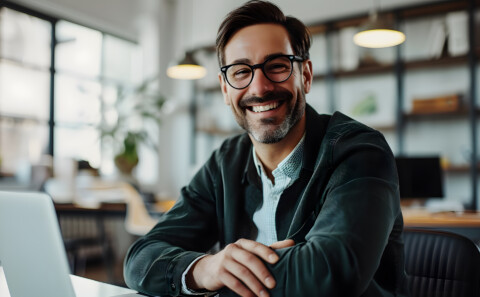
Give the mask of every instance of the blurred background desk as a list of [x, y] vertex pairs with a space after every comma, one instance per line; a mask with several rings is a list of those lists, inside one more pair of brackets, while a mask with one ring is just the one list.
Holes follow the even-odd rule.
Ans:
[[402, 208], [402, 212], [403, 214], [405, 227], [443, 230], [461, 234], [473, 240], [478, 245], [480, 245], [480, 212], [473, 211], [443, 212], [431, 212], [423, 208]]
[[71, 268], [73, 274], [106, 282], [119, 285], [124, 285], [123, 278], [123, 259], [129, 247], [138, 237], [147, 233], [156, 223], [162, 214], [171, 207], [172, 201], [156, 201], [154, 197], [147, 198], [129, 183], [120, 181], [106, 181], [96, 178], [90, 178], [77, 184], [72, 192], [65, 191], [61, 188], [56, 186], [54, 180], [47, 185], [46, 190], [53, 198]]

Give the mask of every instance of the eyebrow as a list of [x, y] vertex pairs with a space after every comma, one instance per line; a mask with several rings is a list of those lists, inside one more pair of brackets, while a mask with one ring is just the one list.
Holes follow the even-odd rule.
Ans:
[[[251, 64], [251, 60], [247, 58], [241, 58], [233, 61], [232, 63], [226, 65], [238, 64], [239, 63]], [[276, 52], [278, 53], [274, 53], [266, 55], [265, 54], [263, 61], [264, 61], [272, 57], [283, 55], [287, 55], [286, 54], [281, 52]], [[261, 63], [263, 63], [262, 61]]]

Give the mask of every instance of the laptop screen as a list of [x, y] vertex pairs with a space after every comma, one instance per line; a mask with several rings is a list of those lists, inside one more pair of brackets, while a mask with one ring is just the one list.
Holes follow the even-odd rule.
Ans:
[[69, 274], [69, 268], [65, 250], [52, 200], [48, 195], [39, 193], [22, 193], [0, 192], [0, 259], [11, 296], [30, 296], [75, 297]]

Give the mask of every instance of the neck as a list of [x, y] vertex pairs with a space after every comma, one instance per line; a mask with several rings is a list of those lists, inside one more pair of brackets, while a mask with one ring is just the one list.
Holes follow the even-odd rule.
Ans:
[[256, 152], [258, 158], [261, 162], [266, 173], [270, 180], [274, 181], [273, 177], [272, 172], [278, 165], [283, 160], [292, 152], [301, 139], [305, 131], [305, 126], [306, 118], [305, 114], [300, 120], [288, 133], [281, 141], [272, 144], [268, 144], [257, 142], [254, 138], [250, 136]]

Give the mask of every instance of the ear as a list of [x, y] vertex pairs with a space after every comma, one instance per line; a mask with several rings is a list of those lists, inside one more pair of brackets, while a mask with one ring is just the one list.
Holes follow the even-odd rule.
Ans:
[[221, 72], [220, 74], [219, 72], [218, 77], [220, 84], [222, 93], [224, 98], [224, 102], [226, 105], [230, 105], [230, 102], [227, 98], [227, 84]]
[[310, 61], [309, 59], [303, 62], [303, 69], [302, 76], [304, 87], [305, 93], [309, 93], [310, 91], [313, 79], [313, 72], [311, 59]]

